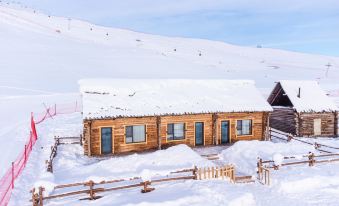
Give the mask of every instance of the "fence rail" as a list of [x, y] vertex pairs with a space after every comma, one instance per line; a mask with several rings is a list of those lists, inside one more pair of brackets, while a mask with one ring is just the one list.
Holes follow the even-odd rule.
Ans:
[[[286, 156], [282, 158], [285, 160], [292, 160], [297, 159], [304, 158], [304, 160], [296, 161], [291, 161], [284, 163], [279, 164], [281, 165], [276, 165], [274, 161], [272, 160], [263, 160], [260, 158], [258, 158], [257, 167], [258, 179], [262, 184], [269, 185], [270, 183], [270, 169], [278, 170], [282, 167], [289, 166], [306, 164], [310, 167], [314, 166], [316, 164], [322, 163], [326, 163], [339, 162], [339, 153], [324, 154], [316, 155], [314, 153], [310, 152], [306, 155], [294, 156]], [[331, 157], [338, 157], [336, 158], [329, 158]]]
[[47, 119], [52, 118], [59, 114], [69, 114], [77, 112], [80, 112], [81, 108], [81, 104], [76, 101], [76, 102], [58, 105], [56, 104], [50, 107], [45, 106], [46, 110], [42, 113], [33, 115], [31, 112], [30, 131], [27, 141], [23, 148], [22, 152], [20, 154], [14, 162], [12, 162], [12, 166], [6, 171], [4, 175], [0, 180], [0, 206], [6, 206], [10, 199], [12, 191], [15, 186], [15, 180], [22, 172], [25, 167], [31, 153], [38, 138], [36, 127], [39, 124], [43, 122]]
[[323, 147], [330, 148], [330, 149], [339, 150], [339, 147], [336, 147], [328, 145], [317, 143], [318, 142], [313, 143], [303, 140], [291, 134], [280, 131], [270, 127], [270, 136], [272, 140], [272, 137], [278, 139], [285, 141], [289, 141], [293, 140], [312, 146], [314, 146], [315, 149], [321, 152], [327, 153], [331, 153], [333, 152], [324, 149], [320, 149]]
[[[111, 191], [127, 189], [136, 188], [140, 187], [142, 193], [152, 192], [155, 188], [149, 187], [153, 184], [173, 181], [184, 180], [197, 180], [217, 178], [221, 178], [223, 179], [227, 177], [234, 183], [234, 176], [235, 172], [234, 170], [234, 166], [230, 165], [226, 165], [226, 166], [214, 168], [199, 168], [195, 167], [193, 168], [170, 172], [169, 176], [163, 177], [155, 177], [150, 180], [144, 180], [140, 177], [135, 177], [127, 179], [118, 179], [106, 181], [96, 182], [92, 181], [67, 184], [59, 185], [55, 186], [53, 193], [57, 193], [48, 196], [44, 196], [44, 187], [39, 187], [37, 191], [34, 187], [31, 191], [32, 195], [31, 201], [33, 206], [42, 206], [46, 200], [52, 199], [72, 196], [87, 195], [86, 197], [81, 199], [94, 200], [100, 198], [97, 194]], [[57, 192], [62, 189], [67, 189], [67, 192], [63, 193]], [[125, 183], [122, 185], [114, 185], [118, 183]], [[205, 175], [208, 173], [210, 175]], [[182, 176], [177, 176], [180, 174]]]

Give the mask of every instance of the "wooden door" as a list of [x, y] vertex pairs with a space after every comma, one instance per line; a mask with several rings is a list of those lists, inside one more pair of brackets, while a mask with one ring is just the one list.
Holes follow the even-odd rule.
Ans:
[[314, 119], [314, 135], [318, 136], [321, 135], [321, 119]]
[[229, 143], [229, 121], [221, 121], [221, 144], [225, 144]]
[[195, 144], [196, 146], [200, 145], [204, 145], [204, 123], [202, 122], [196, 122], [195, 125]]
[[101, 129], [101, 154], [111, 154], [112, 152], [112, 128], [110, 127], [104, 127], [102, 128]]

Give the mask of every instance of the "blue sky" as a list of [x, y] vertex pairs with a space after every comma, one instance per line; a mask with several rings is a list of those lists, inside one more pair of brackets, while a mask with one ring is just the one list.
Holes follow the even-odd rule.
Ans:
[[339, 56], [339, 0], [333, 0], [226, 0], [121, 0], [117, 1], [113, 0], [19, 0], [21, 3], [40, 10], [49, 14], [82, 19], [100, 25], [123, 28], [142, 32], [162, 35], [211, 39], [239, 45], [250, 46], [262, 45], [264, 47], [276, 48], [310, 53]]

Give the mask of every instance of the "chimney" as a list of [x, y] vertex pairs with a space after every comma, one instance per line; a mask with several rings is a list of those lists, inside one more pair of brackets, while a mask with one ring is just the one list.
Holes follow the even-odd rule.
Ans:
[[297, 97], [300, 98], [301, 96], [301, 88], [299, 86]]

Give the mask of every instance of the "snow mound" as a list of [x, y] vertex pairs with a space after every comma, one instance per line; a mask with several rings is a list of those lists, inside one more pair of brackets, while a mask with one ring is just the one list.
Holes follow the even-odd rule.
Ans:
[[234, 199], [229, 202], [228, 206], [255, 206], [256, 204], [253, 194], [249, 193], [245, 193], [245, 194], [239, 197]]
[[338, 185], [339, 183], [339, 179], [332, 176], [328, 176], [314, 175], [314, 176], [302, 179], [288, 181], [284, 180], [286, 181], [280, 183], [280, 191], [284, 193], [288, 193], [290, 194], [295, 193], [299, 193], [303, 192], [305, 193], [311, 191], [318, 191], [330, 188]]
[[235, 165], [237, 171], [243, 173], [252, 175], [256, 175], [256, 170], [257, 158], [261, 158], [267, 160], [271, 160], [275, 157], [278, 163], [283, 163], [280, 161], [283, 156], [285, 156], [306, 154], [315, 150], [312, 146], [308, 146], [304, 144], [294, 142], [292, 143], [276, 143], [265, 141], [239, 141], [229, 148], [222, 151], [221, 156], [226, 163], [231, 163]]
[[274, 164], [278, 166], [282, 164], [284, 160], [284, 156], [278, 153], [276, 154], [274, 154], [273, 158]]
[[100, 158], [97, 160], [82, 156], [81, 150], [71, 149], [71, 147], [63, 148], [58, 151], [58, 157], [55, 163], [55, 174], [60, 183], [66, 180], [67, 182], [82, 181], [88, 181], [90, 176], [94, 180], [106, 180], [120, 178], [143, 177], [147, 179], [158, 175], [163, 176], [168, 175], [170, 172], [182, 169], [193, 168], [193, 166], [197, 166], [201, 167], [206, 166], [213, 166], [213, 163], [203, 158], [186, 145], [178, 145], [166, 149], [144, 154], [133, 154], [124, 156], [104, 158]]

